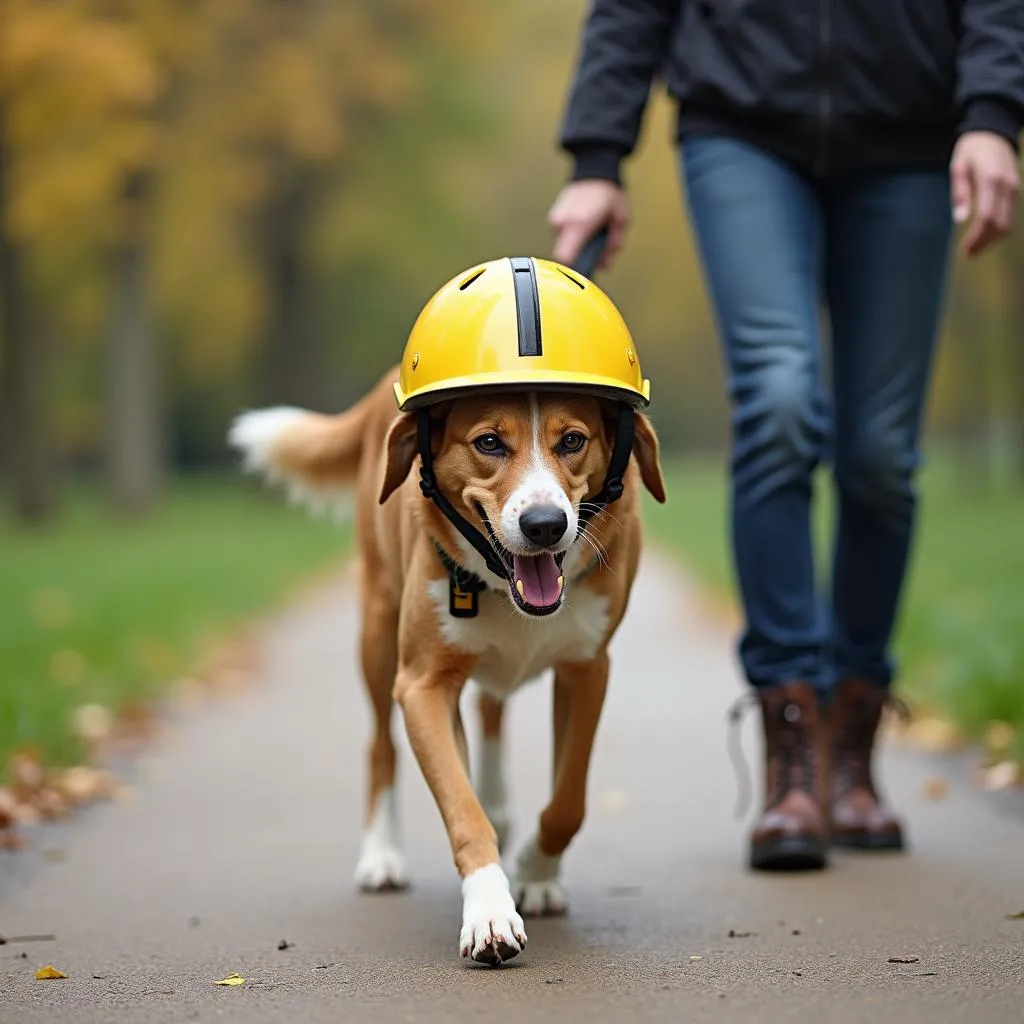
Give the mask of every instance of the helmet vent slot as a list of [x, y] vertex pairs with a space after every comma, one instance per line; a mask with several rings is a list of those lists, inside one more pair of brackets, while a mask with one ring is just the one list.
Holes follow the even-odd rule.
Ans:
[[487, 268], [486, 267], [479, 270], [462, 281], [459, 286], [459, 290], [463, 291], [470, 287], [473, 283], [485, 273]]
[[581, 290], [585, 290], [585, 284], [569, 273], [560, 267], [558, 269], [561, 274], [574, 284]]

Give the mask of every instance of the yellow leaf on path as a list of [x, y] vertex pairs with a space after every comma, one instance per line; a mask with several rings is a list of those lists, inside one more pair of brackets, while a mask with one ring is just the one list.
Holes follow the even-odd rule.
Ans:
[[214, 984], [220, 986], [238, 986], [244, 984], [245, 980], [244, 978], [236, 973], [232, 973], [227, 977], [221, 980], [215, 981]]
[[940, 778], [929, 779], [924, 785], [922, 792], [923, 798], [933, 801], [937, 801], [942, 799], [949, 794], [950, 786], [947, 780]]
[[47, 965], [44, 967], [36, 970], [35, 974], [36, 980], [45, 980], [66, 979], [66, 975], [51, 965]]

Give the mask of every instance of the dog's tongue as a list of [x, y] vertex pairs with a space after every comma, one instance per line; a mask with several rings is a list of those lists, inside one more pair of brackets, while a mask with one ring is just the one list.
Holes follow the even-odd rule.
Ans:
[[521, 581], [520, 595], [525, 602], [537, 608], [543, 608], [554, 604], [558, 601], [561, 591], [561, 571], [552, 554], [546, 552], [535, 556], [514, 555], [514, 573], [517, 590]]

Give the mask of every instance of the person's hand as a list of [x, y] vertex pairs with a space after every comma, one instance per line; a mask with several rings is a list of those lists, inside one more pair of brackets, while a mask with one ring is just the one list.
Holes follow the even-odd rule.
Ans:
[[550, 211], [548, 221], [555, 233], [553, 256], [556, 261], [570, 266], [591, 237], [602, 227], [608, 227], [609, 237], [598, 267], [605, 270], [610, 268], [617, 252], [621, 249], [630, 217], [629, 201], [622, 187], [611, 181], [599, 179], [585, 179], [569, 183], [562, 189]]
[[1009, 234], [1013, 226], [1020, 185], [1020, 176], [1017, 155], [1008, 140], [996, 133], [985, 131], [973, 131], [962, 134], [955, 146], [951, 162], [951, 196], [954, 220], [959, 224], [970, 222], [961, 243], [961, 251], [965, 256], [972, 257], [981, 253], [995, 242]]

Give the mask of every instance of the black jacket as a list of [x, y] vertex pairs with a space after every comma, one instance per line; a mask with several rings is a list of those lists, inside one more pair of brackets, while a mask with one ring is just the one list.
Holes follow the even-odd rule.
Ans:
[[819, 176], [850, 169], [945, 168], [957, 135], [973, 128], [995, 131], [1016, 145], [1024, 116], [1024, 0], [591, 0], [579, 63], [559, 141], [575, 157], [574, 178], [594, 177], [618, 180], [620, 160], [634, 149], [652, 80], [660, 74], [679, 105], [679, 134], [706, 131], [737, 136], [793, 161]]

